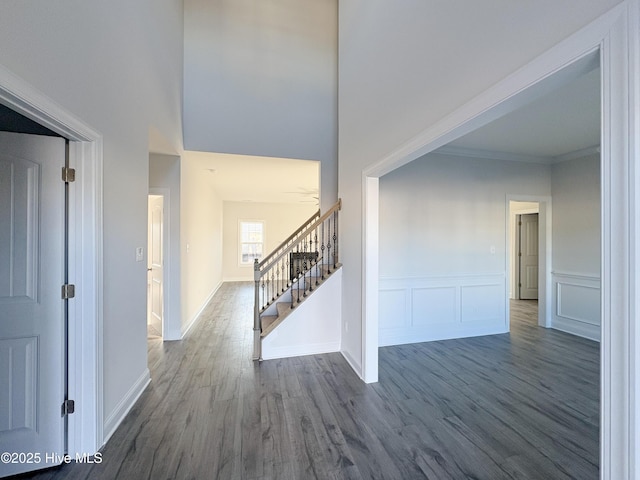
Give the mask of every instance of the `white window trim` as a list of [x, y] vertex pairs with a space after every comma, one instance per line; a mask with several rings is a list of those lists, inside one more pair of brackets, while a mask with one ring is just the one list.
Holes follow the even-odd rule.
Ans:
[[253, 262], [246, 263], [242, 261], [242, 251], [241, 247], [243, 243], [242, 240], [242, 223], [262, 223], [262, 233], [263, 259], [266, 255], [266, 221], [262, 219], [238, 219], [238, 224], [237, 251], [237, 259], [239, 267], [253, 267]]

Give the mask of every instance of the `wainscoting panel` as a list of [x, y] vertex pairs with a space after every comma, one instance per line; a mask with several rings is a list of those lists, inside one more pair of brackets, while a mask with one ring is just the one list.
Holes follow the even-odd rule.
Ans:
[[504, 317], [504, 284], [499, 284], [477, 285], [464, 285], [461, 287], [462, 297], [462, 311], [461, 322], [494, 322]]
[[552, 272], [553, 286], [553, 309], [552, 328], [560, 330], [597, 341], [600, 340], [601, 313], [600, 302], [600, 278], [596, 276], [556, 272]]
[[417, 327], [439, 324], [451, 324], [456, 322], [456, 291], [455, 287], [432, 287], [430, 288], [413, 288], [411, 291], [411, 325]]
[[406, 289], [391, 289], [386, 291], [380, 291], [380, 305], [379, 320], [380, 328], [390, 329], [399, 328], [404, 328], [410, 325], [410, 317], [408, 313], [408, 297]]
[[379, 309], [379, 345], [383, 346], [502, 333], [507, 332], [505, 273], [494, 274], [430, 277], [380, 278]]

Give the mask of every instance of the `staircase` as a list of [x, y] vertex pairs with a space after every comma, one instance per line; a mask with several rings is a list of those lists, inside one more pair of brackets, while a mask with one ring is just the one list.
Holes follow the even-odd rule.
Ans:
[[262, 340], [275, 330], [297, 307], [309, 297], [334, 273], [342, 266], [338, 261], [338, 213], [341, 208], [340, 200], [321, 216], [319, 211], [306, 221], [288, 238], [261, 262], [255, 261], [254, 266], [255, 295], [254, 304], [254, 346], [253, 359], [262, 361]]

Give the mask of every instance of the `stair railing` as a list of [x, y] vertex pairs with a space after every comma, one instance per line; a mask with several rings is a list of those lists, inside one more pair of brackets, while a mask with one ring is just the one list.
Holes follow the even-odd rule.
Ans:
[[261, 360], [261, 313], [272, 304], [291, 287], [291, 308], [293, 308], [328, 275], [338, 267], [338, 213], [341, 208], [341, 199], [321, 217], [319, 211], [307, 221], [265, 258], [260, 262], [256, 259], [254, 265], [254, 281], [255, 285], [254, 300], [254, 360]]

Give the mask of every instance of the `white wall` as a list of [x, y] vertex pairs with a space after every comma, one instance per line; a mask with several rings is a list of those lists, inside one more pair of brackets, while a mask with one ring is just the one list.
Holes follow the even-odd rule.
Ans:
[[361, 368], [362, 350], [362, 258], [363, 170], [377, 162], [416, 134], [436, 124], [439, 120], [617, 4], [618, 0], [588, 0], [578, 3], [568, 0], [546, 0], [538, 2], [514, 2], [495, 0], [489, 4], [478, 2], [433, 2], [369, 0], [341, 0], [339, 7], [339, 194], [343, 201], [341, 216], [341, 253], [344, 264], [343, 321], [349, 320], [349, 330], [343, 329], [342, 348], [356, 369]]
[[337, 0], [251, 0], [239, 2], [235, 0], [185, 0], [185, 145], [189, 150], [315, 160], [321, 161], [321, 187], [324, 210], [337, 200]]
[[147, 245], [148, 144], [151, 125], [177, 152], [182, 148], [181, 115], [183, 14], [181, 1], [157, 0], [97, 2], [18, 0], [0, 2], [0, 63], [48, 97], [101, 133], [104, 140], [104, 300], [103, 350], [104, 354], [104, 418], [109, 428], [117, 424], [137, 392], [130, 391], [147, 376], [146, 325], [146, 262], [135, 262], [135, 249]]
[[163, 227], [168, 230], [168, 243], [165, 247], [169, 260], [164, 266], [165, 270], [165, 276], [168, 280], [164, 286], [165, 304], [167, 308], [164, 313], [164, 323], [166, 328], [163, 332], [163, 339], [168, 340], [178, 340], [181, 336], [181, 267], [180, 263], [181, 257], [180, 228], [180, 157], [160, 154], [150, 154], [149, 159], [149, 189], [157, 188], [168, 193], [168, 200], [165, 195], [165, 209], [168, 209], [168, 224]]
[[567, 273], [600, 276], [600, 159], [598, 155], [558, 163], [552, 166], [553, 226], [553, 269]]
[[197, 319], [202, 310], [222, 283], [223, 219], [223, 202], [218, 196], [210, 182], [206, 163], [188, 156], [181, 159], [181, 243], [182, 281], [181, 285], [182, 295], [182, 334], [184, 335]]
[[600, 340], [600, 266], [601, 262], [600, 243], [601, 234], [600, 195], [600, 155], [595, 155], [559, 163], [552, 166], [553, 225], [552, 236], [553, 248], [552, 261], [553, 305], [552, 327], [596, 340]]
[[431, 154], [380, 178], [380, 281], [379, 336], [381, 345], [404, 343], [505, 332], [509, 329], [506, 314], [506, 283], [508, 276], [508, 233], [506, 196], [514, 191], [524, 195], [550, 195], [550, 167], [544, 165], [455, 157]]
[[317, 206], [310, 203], [286, 204], [232, 202], [224, 201], [224, 281], [253, 281], [253, 266], [239, 266], [239, 233], [238, 226], [240, 220], [264, 220], [265, 226], [266, 254], [272, 251], [317, 211]]

